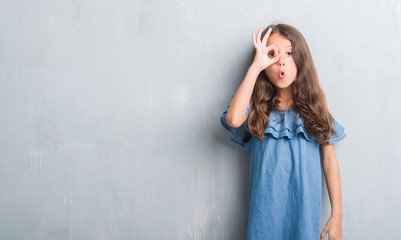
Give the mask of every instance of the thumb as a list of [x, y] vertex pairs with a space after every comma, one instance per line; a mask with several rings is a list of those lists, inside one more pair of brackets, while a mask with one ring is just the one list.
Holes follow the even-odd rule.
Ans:
[[320, 240], [323, 240], [325, 236], [327, 233], [327, 229], [325, 228], [320, 235]]

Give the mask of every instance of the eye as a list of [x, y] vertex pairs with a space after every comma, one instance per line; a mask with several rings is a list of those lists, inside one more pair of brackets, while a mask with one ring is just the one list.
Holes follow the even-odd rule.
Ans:
[[292, 52], [287, 52], [289, 56], [290, 54], [290, 56], [294, 53]]
[[274, 51], [270, 51], [268, 54], [268, 56], [272, 57], [276, 56], [275, 55]]

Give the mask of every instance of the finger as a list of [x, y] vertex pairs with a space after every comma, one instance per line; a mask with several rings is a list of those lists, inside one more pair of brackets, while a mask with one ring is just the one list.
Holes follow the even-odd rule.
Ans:
[[325, 236], [325, 230], [323, 230], [320, 235], [320, 240], [323, 240]]
[[327, 231], [328, 230], [324, 229], [320, 236], [320, 240], [323, 240], [327, 232]]
[[255, 39], [255, 35], [256, 34], [252, 33], [252, 41], [255, 48], [257, 48], [257, 44]]
[[273, 50], [274, 48], [274, 50], [278, 55], [278, 48], [273, 44], [271, 46]]
[[257, 37], [257, 43], [260, 44], [261, 44], [261, 36], [262, 28], [259, 28], [258, 34]]
[[275, 50], [275, 59], [274, 57], [275, 61], [278, 61], [282, 55], [283, 54], [279, 53], [277, 48], [275, 48], [274, 52]]
[[274, 56], [279, 55], [278, 50], [278, 48], [273, 44], [269, 46], [266, 48], [267, 53], [268, 52], [269, 52], [273, 50], [275, 54], [276, 55]]
[[281, 56], [281, 54], [279, 54], [274, 57], [275, 62], [278, 62]]
[[272, 29], [270, 26], [267, 32], [263, 38], [262, 43], [263, 46], [266, 46], [268, 37], [269, 37], [272, 30]]
[[[278, 53], [278, 49], [273, 45], [270, 45], [270, 46], [265, 49], [267, 49], [267, 53], [270, 58], [274, 59], [274, 62], [277, 62], [281, 56], [282, 55]], [[272, 57], [270, 57], [270, 53], [273, 51], [274, 52], [274, 56]]]

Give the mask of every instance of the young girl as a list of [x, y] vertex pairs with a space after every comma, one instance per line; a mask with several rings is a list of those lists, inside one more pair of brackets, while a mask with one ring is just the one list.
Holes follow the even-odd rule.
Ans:
[[[308, 46], [302, 34], [292, 26], [285, 24], [271, 24], [262, 33], [260, 27], [257, 37], [252, 32], [252, 39], [254, 47], [252, 62], [244, 79], [228, 107], [221, 117], [221, 123], [231, 134], [230, 139], [241, 146], [245, 147], [250, 157], [249, 181], [250, 193], [250, 208], [247, 235], [247, 240], [312, 240], [323, 239], [328, 232], [330, 240], [342, 240], [342, 210], [339, 168], [333, 144], [345, 138], [344, 128], [332, 116], [329, 112], [325, 96], [319, 85], [318, 78]], [[319, 237], [319, 229], [321, 210], [321, 158], [331, 203], [331, 216]]]

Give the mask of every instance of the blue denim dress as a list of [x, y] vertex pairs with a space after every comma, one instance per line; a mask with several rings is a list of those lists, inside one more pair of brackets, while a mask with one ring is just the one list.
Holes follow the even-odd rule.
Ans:
[[[250, 107], [250, 102], [246, 112], [247, 120], [240, 127], [234, 128], [227, 124], [226, 119], [227, 108], [220, 118], [222, 124], [230, 133], [230, 140], [239, 145], [246, 148], [250, 158], [249, 180], [250, 198], [250, 203], [247, 234], [247, 240], [319, 240], [319, 229], [321, 210], [321, 185], [322, 177], [319, 147], [318, 141], [311, 138], [303, 125], [302, 117], [294, 121], [297, 115], [296, 111], [289, 109], [272, 111], [268, 125], [264, 131], [265, 139], [261, 142], [253, 135], [249, 131], [247, 124]], [[342, 140], [346, 136], [343, 126], [333, 119], [337, 135], [330, 138], [329, 143], [333, 143]]]

